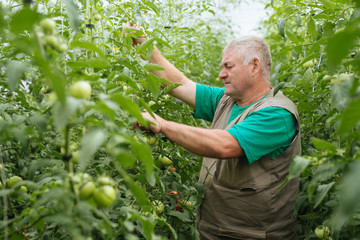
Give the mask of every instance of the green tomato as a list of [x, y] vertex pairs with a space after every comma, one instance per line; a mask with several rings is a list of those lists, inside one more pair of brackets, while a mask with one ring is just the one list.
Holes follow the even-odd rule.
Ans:
[[329, 236], [330, 232], [329, 228], [326, 226], [320, 225], [322, 226], [318, 226], [315, 230], [315, 235], [320, 239], [325, 239]]
[[70, 90], [70, 94], [74, 97], [80, 99], [90, 99], [91, 95], [91, 93], [92, 89], [90, 84], [86, 81], [78, 81], [71, 85]]
[[161, 214], [163, 212], [164, 208], [164, 204], [159, 200], [156, 200], [152, 201], [152, 204], [153, 208], [157, 214]]
[[57, 94], [53, 91], [49, 93], [48, 96], [48, 101], [52, 103], [56, 101], [57, 101]]
[[151, 100], [150, 102], [149, 100], [148, 106], [150, 107], [156, 104], [155, 101]]
[[40, 25], [44, 32], [47, 33], [51, 33], [56, 27], [56, 22], [53, 20], [49, 18], [45, 18], [40, 21]]
[[303, 64], [304, 69], [305, 68], [313, 67], [314, 65], [314, 61], [312, 60], [310, 60], [306, 62]]
[[95, 14], [93, 17], [95, 21], [98, 21], [102, 19], [100, 18], [102, 18], [100, 14]]
[[60, 53], [67, 51], [68, 47], [66, 43], [60, 43], [57, 47], [56, 45], [56, 50]]
[[93, 192], [93, 197], [96, 204], [101, 207], [107, 207], [111, 205], [115, 200], [116, 196], [116, 192], [114, 188], [112, 186], [106, 185], [95, 189], [94, 194]]
[[47, 45], [55, 49], [57, 48], [59, 44], [59, 40], [56, 36], [52, 35], [47, 35], [42, 38], [44, 45]]
[[26, 193], [28, 192], [28, 190], [26, 186], [22, 186], [21, 185], [20, 190]]
[[10, 177], [10, 178], [6, 180], [6, 186], [9, 188], [13, 187], [13, 186], [19, 182], [23, 181], [22, 180], [22, 178], [18, 176], [14, 176]]
[[97, 179], [97, 183], [101, 186], [107, 186], [105, 185], [113, 186], [114, 184], [113, 180], [109, 177], [105, 176], [102, 176]]
[[161, 163], [166, 166], [171, 165], [173, 163], [168, 157], [164, 156], [159, 156], [159, 159], [160, 163]]
[[332, 79], [333, 77], [330, 75], [324, 75], [323, 80], [328, 81]]
[[145, 137], [146, 141], [150, 146], [154, 145], [157, 141], [157, 137], [154, 135], [150, 135]]
[[75, 164], [78, 164], [79, 162], [79, 155], [80, 155], [79, 151], [75, 151], [77, 152], [73, 152], [72, 155], [71, 161]]
[[81, 186], [80, 187], [79, 191], [79, 195], [81, 199], [85, 199], [85, 200], [90, 198], [93, 194], [95, 190], [96, 189], [95, 184], [93, 181], [89, 181], [87, 182]]
[[187, 207], [192, 207], [193, 205], [194, 204], [190, 201], [186, 201], [185, 204]]

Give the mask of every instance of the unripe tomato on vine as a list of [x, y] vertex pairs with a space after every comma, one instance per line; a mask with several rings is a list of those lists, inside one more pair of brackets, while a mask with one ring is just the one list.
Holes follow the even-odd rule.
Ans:
[[14, 176], [10, 177], [10, 178], [6, 180], [6, 186], [9, 188], [11, 188], [16, 184], [22, 181], [23, 179], [21, 177], [17, 176]]
[[172, 160], [171, 161], [168, 157], [164, 156], [159, 156], [158, 161], [159, 159], [159, 162], [166, 166], [171, 165], [173, 163]]
[[112, 186], [108, 185], [103, 185], [105, 186], [101, 186], [98, 188], [96, 188], [93, 194], [93, 197], [96, 204], [101, 207], [108, 207], [115, 201], [116, 197], [116, 192], [114, 188]]
[[70, 88], [70, 94], [74, 97], [80, 99], [90, 99], [92, 89], [90, 84], [86, 81], [80, 81], [73, 83]]
[[46, 34], [51, 34], [52, 32], [56, 27], [56, 22], [53, 20], [49, 18], [45, 18], [40, 21], [40, 26]]

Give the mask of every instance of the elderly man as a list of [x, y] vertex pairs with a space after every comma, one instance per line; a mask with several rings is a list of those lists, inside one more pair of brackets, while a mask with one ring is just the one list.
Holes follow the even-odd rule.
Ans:
[[[204, 157], [199, 181], [205, 185], [205, 197], [197, 213], [197, 224], [201, 239], [297, 239], [296, 228], [296, 220], [293, 215], [294, 205], [298, 191], [298, 179], [293, 179], [280, 188], [287, 176], [292, 159], [301, 153], [299, 126], [299, 118], [296, 107], [292, 102], [279, 91], [275, 94], [269, 83], [271, 68], [271, 58], [269, 46], [257, 37], [242, 37], [229, 43], [223, 52], [222, 69], [218, 77], [224, 81], [225, 88], [218, 88], [197, 84], [187, 78], [161, 55], [160, 51], [155, 47], [150, 61], [163, 66], [166, 70], [153, 72], [158, 76], [180, 85], [169, 93], [175, 97], [185, 102], [195, 109], [195, 116], [212, 122], [211, 129], [198, 128], [166, 120], [156, 115], [154, 119], [147, 111], [142, 115], [153, 123], [148, 126], [152, 132], [164, 134], [167, 138], [191, 152]], [[139, 44], [144, 40], [138, 39]]]

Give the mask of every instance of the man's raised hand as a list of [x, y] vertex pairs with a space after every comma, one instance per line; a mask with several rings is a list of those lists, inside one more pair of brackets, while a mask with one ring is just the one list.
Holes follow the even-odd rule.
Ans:
[[[137, 30], [139, 30], [143, 32], [145, 34], [145, 30], [141, 27], [136, 24], [130, 23], [132, 22], [127, 22], [124, 26], [122, 32], [124, 35], [129, 32], [133, 34], [135, 34]], [[147, 40], [149, 38], [146, 35], [141, 35], [137, 37], [136, 38], [136, 34], [133, 38], [132, 36], [133, 46], [137, 46], [135, 45], [140, 44]]]

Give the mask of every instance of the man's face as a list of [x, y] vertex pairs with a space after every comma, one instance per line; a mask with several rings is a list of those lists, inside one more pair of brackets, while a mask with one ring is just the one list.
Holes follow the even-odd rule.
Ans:
[[222, 68], [219, 74], [219, 78], [223, 80], [225, 85], [225, 94], [235, 99], [241, 98], [246, 91], [251, 88], [254, 82], [251, 76], [252, 62], [247, 65], [243, 65], [243, 60], [238, 57], [238, 53], [234, 50], [231, 49], [224, 54], [221, 64]]

